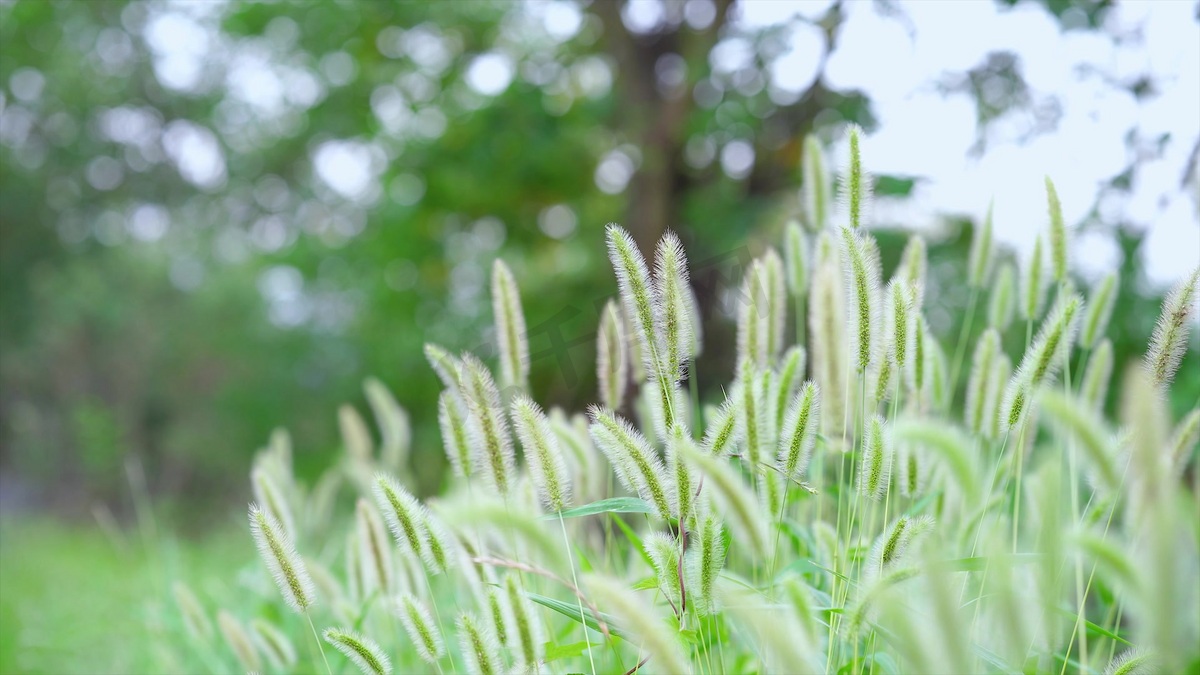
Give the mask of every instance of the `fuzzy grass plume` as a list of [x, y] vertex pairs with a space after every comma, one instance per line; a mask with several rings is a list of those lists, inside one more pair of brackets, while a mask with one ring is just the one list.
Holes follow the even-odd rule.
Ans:
[[[1200, 270], [1169, 294], [1140, 365], [1124, 357], [1145, 308], [1114, 273], [1078, 293], [1068, 265], [1071, 245], [1052, 184], [1047, 186], [1051, 222], [1022, 266], [995, 234], [991, 211], [962, 260], [949, 260], [945, 243], [913, 234], [897, 256], [895, 234], [865, 230], [868, 176], [855, 129], [849, 168], [841, 172], [845, 211], [833, 213], [823, 192], [829, 183], [815, 139], [805, 141], [803, 177], [813, 196], [773, 242], [751, 240], [755, 255], [715, 296], [739, 300], [736, 310], [695, 294], [682, 241], [669, 233], [654, 248], [653, 272], [628, 233], [614, 224], [605, 231], [617, 297], [597, 301], [597, 387], [579, 395], [596, 403], [586, 407], [554, 385], [554, 399], [535, 400], [530, 381], [516, 274], [496, 262], [492, 287], [499, 352], [491, 362], [428, 343], [429, 382], [441, 381], [437, 424], [449, 467], [436, 487], [427, 438], [415, 445], [401, 399], [373, 379], [363, 385], [375, 429], [351, 406], [338, 411], [342, 450], [312, 483], [314, 455], [280, 431], [252, 460], [250, 526], [264, 562], [203, 587], [203, 598], [174, 584], [178, 612], [154, 628], [188, 672], [316, 672], [324, 669], [324, 644], [332, 645], [362, 672], [522, 673], [641, 673], [824, 672], [1119, 673], [1188, 672], [1200, 664], [1200, 549], [1196, 547], [1194, 461], [1200, 420], [1183, 368]], [[960, 304], [987, 293], [987, 326], [971, 325]], [[701, 357], [700, 308], [711, 334]], [[330, 673], [349, 669], [331, 649]], [[1121, 401], [1118, 419], [1108, 417], [1110, 397]], [[958, 379], [962, 357], [971, 359], [968, 376]], [[1053, 307], [1042, 317], [1053, 279]]]

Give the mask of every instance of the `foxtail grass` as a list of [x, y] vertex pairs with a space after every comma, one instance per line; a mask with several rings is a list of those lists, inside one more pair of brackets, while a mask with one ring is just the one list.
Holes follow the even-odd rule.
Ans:
[[[1088, 289], [1071, 277], [1069, 232], [1052, 184], [1046, 185], [1050, 222], [1021, 266], [997, 237], [990, 206], [963, 260], [948, 261], [936, 234], [910, 236], [898, 258], [869, 231], [869, 178], [858, 129], [850, 134], [851, 158], [841, 176], [841, 209], [831, 203], [821, 147], [812, 137], [803, 143], [805, 201], [774, 242], [762, 244], [720, 291], [736, 308], [696, 296], [682, 239], [670, 232], [648, 250], [653, 268], [628, 232], [613, 224], [605, 232], [616, 297], [597, 304], [595, 405], [569, 409], [557, 388], [554, 402], [535, 399], [517, 277], [502, 261], [493, 266], [492, 295], [497, 351], [491, 361], [428, 343], [429, 382], [440, 382], [437, 423], [448, 469], [436, 494], [413, 471], [439, 454], [415, 440], [399, 393], [372, 379], [363, 385], [374, 428], [351, 405], [337, 411], [342, 453], [312, 484], [305, 439], [277, 432], [252, 461], [250, 526], [264, 564], [236, 575], [236, 586], [204, 585], [204, 598], [176, 586], [179, 615], [171, 627], [205, 671], [311, 672], [325, 656], [295, 654], [306, 623], [318, 648], [327, 641], [364, 673], [412, 672], [533, 673], [928, 672], [1186, 672], [1200, 662], [1200, 554], [1195, 544], [1194, 461], [1200, 414], [1174, 384], [1189, 345], [1199, 270], [1169, 293], [1140, 364], [1123, 361], [1142, 308], [1114, 272]], [[205, 604], [222, 588], [236, 588], [225, 611]], [[976, 331], [973, 313], [987, 300], [987, 327]], [[950, 283], [969, 295], [963, 315]], [[333, 627], [320, 640], [313, 618]], [[970, 358], [965, 389], [956, 381]], [[711, 334], [701, 341], [701, 313]]]

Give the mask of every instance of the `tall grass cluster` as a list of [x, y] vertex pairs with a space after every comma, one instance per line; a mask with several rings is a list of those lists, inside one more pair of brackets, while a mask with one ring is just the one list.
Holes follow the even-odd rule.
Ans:
[[[669, 232], [647, 260], [624, 229], [610, 224], [605, 235], [618, 293], [602, 312], [596, 338], [598, 392], [586, 411], [570, 411], [533, 399], [519, 281], [501, 260], [491, 273], [498, 362], [431, 343], [425, 354], [443, 384], [438, 421], [453, 480], [443, 494], [421, 501], [410, 491], [408, 418], [388, 390], [369, 380], [366, 391], [377, 434], [351, 406], [339, 412], [345, 452], [315, 485], [302, 485], [293, 477], [290, 441], [280, 432], [254, 461], [249, 526], [263, 563], [244, 578], [253, 612], [216, 608], [181, 584], [174, 589], [194, 657], [211, 668], [258, 672], [615, 673], [1135, 673], [1196, 671], [1200, 666], [1200, 523], [1194, 462], [1200, 410], [1172, 421], [1165, 400], [1189, 338], [1199, 270], [1177, 284], [1141, 361], [1116, 364], [1106, 334], [1118, 282], [1114, 275], [1085, 291], [1069, 277], [1069, 236], [1052, 182], [1046, 180], [1047, 228], [1024, 265], [997, 264], [991, 215], [976, 229], [966, 266], [970, 300], [960, 336], [937, 336], [926, 319], [927, 245], [914, 234], [895, 270], [884, 270], [868, 225], [869, 178], [854, 130], [838, 216], [821, 147], [806, 142], [804, 206], [779, 243], [749, 263], [736, 291], [737, 367], [722, 400], [697, 400], [696, 364], [704, 345], [685, 249]], [[1104, 403], [1113, 378], [1120, 383], [1118, 414], [1107, 417]]]

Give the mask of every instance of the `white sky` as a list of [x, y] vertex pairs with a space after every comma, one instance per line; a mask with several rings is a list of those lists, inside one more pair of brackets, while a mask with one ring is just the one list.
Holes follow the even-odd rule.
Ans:
[[[911, 23], [881, 16], [869, 2], [850, 2], [837, 49], [828, 62], [825, 75], [832, 88], [860, 88], [870, 96], [881, 126], [863, 142], [864, 163], [875, 172], [924, 177], [911, 201], [877, 204], [877, 215], [916, 226], [934, 222], [937, 213], [970, 214], [980, 219], [994, 198], [997, 238], [1026, 255], [1047, 221], [1043, 181], [1049, 175], [1056, 184], [1068, 223], [1079, 223], [1095, 203], [1101, 183], [1121, 172], [1130, 162], [1125, 133], [1135, 126], [1144, 139], [1171, 134], [1162, 159], [1143, 164], [1130, 197], [1107, 201], [1101, 205], [1106, 221], [1122, 220], [1150, 230], [1145, 252], [1151, 284], [1169, 286], [1200, 263], [1200, 228], [1196, 202], [1180, 189], [1189, 154], [1200, 133], [1200, 34], [1193, 3], [1176, 0], [1121, 2], [1107, 20], [1124, 32], [1141, 27], [1142, 39], [1117, 45], [1106, 35], [1093, 31], [1060, 32], [1059, 23], [1037, 4], [1026, 2], [1009, 11], [987, 1], [902, 0], [899, 4]], [[988, 53], [1003, 50], [1015, 53], [1034, 97], [1055, 96], [1063, 108], [1057, 129], [1025, 142], [1019, 117], [997, 124], [982, 158], [967, 155], [976, 138], [974, 103], [965, 96], [943, 96], [931, 86], [947, 72], [962, 72], [982, 63]], [[829, 2], [747, 1], [740, 20], [747, 26], [771, 25], [795, 16], [819, 17]], [[1116, 263], [1117, 250], [1109, 237], [1091, 233], [1076, 240], [1074, 262], [1082, 273], [1094, 277]], [[1160, 95], [1141, 101], [1098, 76], [1081, 74], [1086, 67], [1124, 80], [1145, 73], [1161, 83]], [[793, 53], [812, 54], [822, 38], [806, 27], [791, 34]], [[843, 164], [846, 147], [834, 148], [838, 164]]]

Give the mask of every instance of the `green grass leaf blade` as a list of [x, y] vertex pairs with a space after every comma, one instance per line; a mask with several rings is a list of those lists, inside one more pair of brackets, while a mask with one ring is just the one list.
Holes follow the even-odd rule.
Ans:
[[[571, 619], [579, 623], [581, 619], [578, 605], [568, 603], [532, 592], [526, 590], [525, 595], [531, 600]], [[614, 625], [614, 619], [601, 611], [600, 615], [607, 625], [609, 634], [622, 639], [627, 639], [622, 631]], [[583, 616], [583, 623], [589, 628], [599, 631], [599, 625], [595, 617], [589, 612], [585, 612]]]
[[556, 520], [560, 517], [565, 518], [580, 517], [604, 513], [653, 513], [654, 509], [650, 504], [641, 499], [633, 497], [618, 497], [600, 500], [589, 504], [542, 516], [542, 520]]

